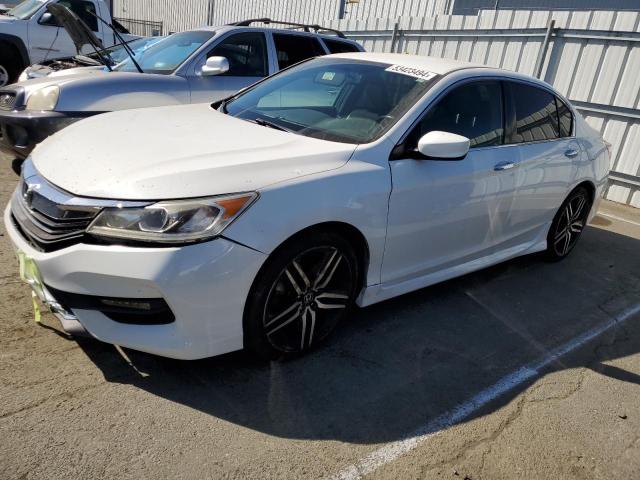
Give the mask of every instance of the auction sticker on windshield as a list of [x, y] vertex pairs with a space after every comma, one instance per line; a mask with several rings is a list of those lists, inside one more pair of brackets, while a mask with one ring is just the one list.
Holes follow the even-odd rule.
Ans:
[[386, 71], [398, 73], [418, 78], [425, 80], [430, 80], [436, 76], [437, 74], [429, 71], [413, 67], [409, 67], [401, 65], [395, 65], [389, 66]]

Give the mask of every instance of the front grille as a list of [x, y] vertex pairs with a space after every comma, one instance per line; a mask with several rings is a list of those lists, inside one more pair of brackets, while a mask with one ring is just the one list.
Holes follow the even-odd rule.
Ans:
[[65, 247], [80, 241], [84, 235], [89, 225], [99, 211], [100, 207], [75, 207], [59, 203], [46, 194], [53, 188], [47, 184], [22, 181], [14, 194], [11, 205], [11, 212], [18, 227], [28, 241], [36, 248], [42, 251], [50, 251]]
[[13, 196], [11, 203], [12, 220], [25, 239], [36, 249], [47, 252], [57, 250], [92, 238], [86, 234], [88, 227], [102, 209], [107, 208], [138, 208], [146, 206], [151, 202], [109, 200], [76, 196], [57, 187], [49, 182], [37, 172], [31, 158], [27, 158], [23, 164], [21, 181]]
[[10, 92], [0, 92], [0, 110], [8, 111], [13, 110], [16, 104], [17, 97], [16, 93]]

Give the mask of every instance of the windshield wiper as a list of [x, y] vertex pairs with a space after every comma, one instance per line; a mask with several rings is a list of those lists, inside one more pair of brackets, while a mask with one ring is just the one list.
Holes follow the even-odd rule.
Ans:
[[282, 131], [288, 132], [289, 133], [293, 133], [293, 131], [292, 130], [265, 119], [261, 118], [256, 118], [253, 122], [259, 125], [264, 126]]
[[[127, 54], [139, 73], [145, 73], [138, 63], [135, 59], [135, 53], [112, 24], [110, 24], [103, 19], [99, 16], [94, 13], [89, 11], [89, 13], [106, 26], [111, 29], [114, 35], [118, 40], [121, 44]], [[113, 65], [115, 65], [113, 59], [110, 54], [105, 50]], [[111, 65], [106, 65], [109, 70], [112, 71]]]

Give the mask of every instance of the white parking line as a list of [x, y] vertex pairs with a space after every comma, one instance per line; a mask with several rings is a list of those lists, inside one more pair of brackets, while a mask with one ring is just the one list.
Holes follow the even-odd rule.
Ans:
[[549, 352], [542, 358], [523, 367], [501, 379], [493, 385], [482, 391], [470, 399], [430, 421], [403, 439], [388, 444], [376, 450], [329, 478], [333, 480], [356, 480], [395, 460], [445, 429], [454, 425], [465, 419], [475, 411], [507, 392], [539, 374], [540, 371], [563, 356], [602, 334], [615, 326], [624, 322], [640, 312], [640, 303], [626, 310], [602, 325], [590, 330]]

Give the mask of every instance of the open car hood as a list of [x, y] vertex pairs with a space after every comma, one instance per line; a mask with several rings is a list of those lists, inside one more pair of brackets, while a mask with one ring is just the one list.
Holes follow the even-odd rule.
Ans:
[[78, 54], [84, 45], [92, 45], [98, 47], [101, 45], [100, 40], [96, 37], [88, 26], [74, 13], [65, 6], [55, 3], [50, 3], [46, 8], [55, 18], [60, 25], [65, 29], [70, 36], [76, 48]]

